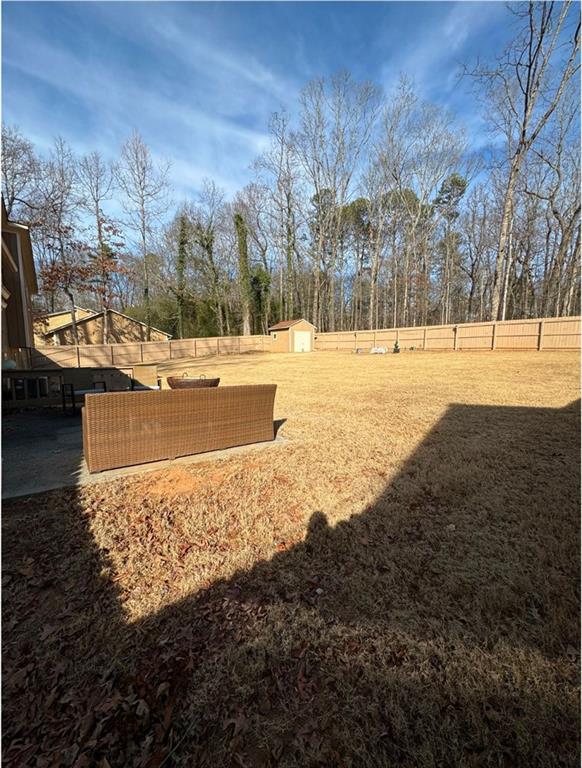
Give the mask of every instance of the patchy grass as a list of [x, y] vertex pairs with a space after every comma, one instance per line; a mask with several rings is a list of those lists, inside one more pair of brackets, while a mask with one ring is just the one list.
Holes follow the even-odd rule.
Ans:
[[328, 353], [212, 359], [166, 367], [220, 377], [222, 384], [277, 382], [276, 415], [289, 442], [280, 448], [146, 474], [78, 490], [53, 492], [3, 505], [3, 560], [4, 766], [170, 766], [573, 766], [579, 764], [579, 442], [579, 357], [571, 353], [541, 353], [354, 355]]

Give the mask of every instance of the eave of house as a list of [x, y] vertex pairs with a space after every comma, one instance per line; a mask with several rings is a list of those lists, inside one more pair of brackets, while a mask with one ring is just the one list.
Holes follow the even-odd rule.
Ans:
[[3, 224], [3, 230], [16, 235], [19, 239], [24, 274], [30, 294], [34, 294], [38, 293], [38, 287], [29, 228], [24, 225], [4, 219]]
[[2, 253], [6, 258], [10, 266], [14, 272], [18, 271], [17, 265], [8, 247], [2, 238]]

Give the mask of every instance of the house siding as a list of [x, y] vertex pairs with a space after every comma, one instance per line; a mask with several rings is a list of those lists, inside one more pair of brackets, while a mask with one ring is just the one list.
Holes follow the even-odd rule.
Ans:
[[30, 346], [33, 337], [30, 289], [26, 280], [18, 239], [23, 236], [9, 231], [2, 231], [2, 275], [3, 297], [2, 329], [2, 348], [4, 357], [11, 357], [11, 349], [24, 348]]

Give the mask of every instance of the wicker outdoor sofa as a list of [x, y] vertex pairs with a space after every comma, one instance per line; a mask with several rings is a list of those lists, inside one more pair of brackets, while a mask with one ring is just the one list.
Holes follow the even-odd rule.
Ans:
[[86, 395], [82, 416], [84, 453], [89, 472], [93, 472], [151, 462], [271, 440], [275, 438], [273, 416], [276, 385], [254, 385], [134, 392], [117, 392]]

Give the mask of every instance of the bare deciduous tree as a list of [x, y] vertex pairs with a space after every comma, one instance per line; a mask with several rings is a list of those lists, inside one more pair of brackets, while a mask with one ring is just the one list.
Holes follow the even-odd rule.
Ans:
[[508, 172], [500, 227], [491, 301], [491, 318], [505, 319], [505, 305], [502, 301], [504, 274], [508, 274], [510, 266], [510, 248], [516, 189], [520, 172], [527, 155], [548, 123], [560, 101], [569, 82], [579, 69], [578, 59], [580, 28], [579, 14], [570, 0], [564, 2], [522, 3], [514, 12], [520, 24], [520, 30], [499, 61], [492, 67], [479, 67], [471, 73], [484, 87], [484, 93], [489, 106], [489, 113], [497, 128], [504, 132], [507, 140]]
[[169, 163], [156, 165], [148, 147], [138, 132], [134, 131], [122, 148], [120, 160], [116, 167], [116, 179], [125, 196], [124, 205], [128, 218], [128, 225], [136, 235], [142, 261], [143, 275], [143, 290], [147, 339], [150, 340], [151, 315], [150, 280], [150, 258], [149, 245], [154, 225], [168, 208], [168, 199], [169, 185], [168, 181]]
[[2, 192], [7, 213], [10, 219], [16, 206], [25, 209], [23, 215], [28, 217], [31, 200], [38, 175], [39, 165], [32, 143], [26, 139], [16, 126], [8, 126], [2, 125]]

